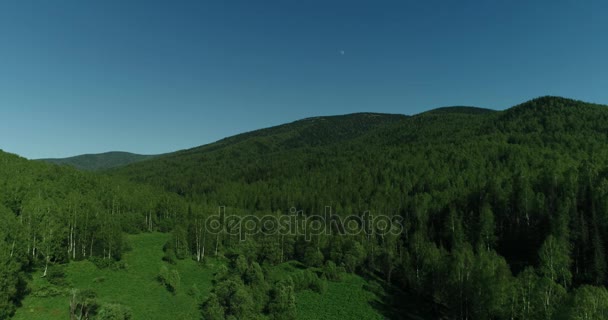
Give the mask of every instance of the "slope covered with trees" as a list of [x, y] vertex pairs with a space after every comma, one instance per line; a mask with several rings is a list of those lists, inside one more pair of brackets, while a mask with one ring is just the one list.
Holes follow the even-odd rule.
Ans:
[[[205, 319], [293, 319], [312, 307], [304, 304], [332, 288], [347, 288], [353, 272], [368, 279], [362, 301], [370, 301], [382, 315], [392, 318], [417, 317], [467, 319], [605, 319], [608, 315], [608, 262], [605, 255], [608, 244], [608, 111], [607, 107], [562, 98], [542, 97], [500, 112], [460, 107], [441, 109], [413, 116], [366, 114], [312, 118], [228, 138], [216, 143], [163, 156], [97, 174], [25, 159], [0, 151], [0, 255], [0, 319], [10, 316], [25, 293], [33, 270], [50, 280], [57, 278], [56, 265], [88, 259], [99, 267], [121, 268], [120, 258], [127, 249], [124, 234], [156, 231], [169, 232], [162, 259], [167, 263], [154, 280], [174, 294], [180, 287], [178, 260], [191, 259], [202, 266], [212, 257], [220, 266], [208, 295], [198, 297]], [[96, 311], [94, 291], [75, 290], [66, 306], [74, 316], [101, 316], [126, 310], [120, 305], [108, 305]], [[283, 224], [238, 224], [237, 222], [275, 219]], [[369, 216], [384, 217], [387, 224], [369, 224]], [[221, 218], [215, 227], [206, 223], [214, 215]], [[337, 223], [346, 218], [349, 224]]]
[[65, 158], [58, 158], [38, 159], [41, 161], [61, 165], [67, 165], [81, 170], [94, 171], [108, 169], [122, 166], [156, 157], [158, 155], [143, 155], [124, 152], [116, 152], [109, 152], [97, 154], [88, 154]]
[[[201, 235], [199, 219], [176, 221], [172, 251], [178, 256], [196, 255], [202, 246], [232, 258], [230, 276], [219, 279], [213, 296], [205, 304], [205, 314], [214, 319], [235, 316], [243, 319], [269, 310], [251, 309], [245, 298], [243, 305], [226, 298], [243, 290], [258, 290], [248, 277], [249, 271], [256, 275], [256, 264], [273, 266], [295, 259], [313, 272], [299, 281], [315, 287], [316, 279], [335, 279], [336, 268], [383, 279], [383, 283], [397, 297], [401, 291], [422, 294], [451, 319], [603, 319], [608, 313], [608, 303], [605, 292], [608, 279], [606, 256], [608, 224], [608, 170], [608, 111], [607, 107], [556, 97], [542, 97], [501, 112], [460, 110], [430, 112], [410, 117], [387, 116], [366, 114], [332, 118], [318, 118], [238, 136], [212, 144], [113, 170], [111, 174], [150, 184], [178, 194], [198, 204], [210, 206], [227, 205], [233, 214], [282, 217], [302, 212], [299, 218], [323, 213], [329, 205], [336, 215], [362, 217], [366, 211], [401, 222], [402, 229], [397, 234], [375, 227], [352, 235], [330, 224], [330, 233], [278, 235], [260, 227], [246, 241], [226, 223], [214, 234]], [[288, 313], [291, 296], [289, 282], [283, 282], [274, 290], [263, 290], [270, 301], [281, 293]], [[369, 125], [370, 118], [381, 120]]]
[[119, 178], [112, 178], [78, 171], [72, 168], [57, 166], [41, 162], [31, 161], [0, 151], [0, 258], [0, 319], [5, 319], [11, 315], [28, 290], [27, 283], [33, 270], [39, 269], [43, 277], [52, 277], [50, 270], [55, 266], [73, 261], [88, 259], [101, 267], [116, 264], [127, 249], [123, 240], [125, 233], [135, 233], [153, 228], [167, 231], [174, 216], [179, 212], [185, 212], [186, 205], [178, 196], [147, 186], [134, 184]]

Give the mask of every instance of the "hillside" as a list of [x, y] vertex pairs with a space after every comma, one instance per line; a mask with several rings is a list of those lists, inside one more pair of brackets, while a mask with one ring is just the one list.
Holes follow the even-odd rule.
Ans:
[[[44, 287], [39, 291], [30, 288], [33, 273], [36, 269], [41, 276], [55, 277], [54, 269], [71, 262], [87, 260], [99, 265], [109, 267], [114, 265], [129, 249], [125, 241], [125, 233], [136, 233], [152, 229], [166, 231], [170, 213], [184, 212], [187, 204], [176, 196], [150, 186], [134, 184], [118, 177], [108, 177], [80, 171], [70, 167], [54, 165], [38, 161], [30, 161], [15, 155], [0, 151], [0, 227], [0, 307], [0, 319], [7, 319], [27, 295], [55, 295]], [[73, 286], [65, 289], [87, 289]], [[69, 305], [56, 306], [63, 310]]]
[[[549, 319], [558, 314], [576, 314], [580, 311], [572, 302], [588, 299], [590, 291], [603, 296], [608, 282], [608, 265], [604, 250], [608, 245], [608, 207], [604, 199], [608, 196], [608, 111], [606, 107], [558, 97], [542, 97], [503, 111], [494, 112], [462, 108], [433, 111], [409, 117], [398, 117], [370, 126], [360, 126], [351, 119], [363, 120], [361, 115], [330, 118], [331, 122], [318, 119], [306, 120], [226, 139], [216, 143], [112, 170], [110, 174], [161, 187], [200, 203], [230, 206], [242, 214], [282, 215], [294, 208], [308, 215], [322, 213], [328, 205], [340, 216], [359, 215], [367, 211], [401, 222], [398, 234], [372, 236], [365, 232], [347, 236], [340, 232], [320, 235], [311, 243], [268, 239], [254, 232], [253, 240], [259, 244], [252, 254], [257, 262], [274, 263], [284, 258], [302, 261], [309, 267], [319, 267], [331, 262], [352, 272], [379, 274], [390, 288], [415, 292], [444, 307], [452, 318]], [[221, 245], [240, 251], [228, 237]], [[277, 254], [273, 246], [283, 248]], [[531, 301], [524, 306], [517, 301]]]
[[[131, 165], [126, 168], [118, 168], [108, 171], [112, 174], [122, 175], [130, 178], [135, 181], [166, 187], [171, 191], [184, 195], [189, 187], [180, 184], [184, 182], [194, 186], [229, 182], [231, 178], [219, 176], [220, 171], [218, 167], [229, 166], [224, 174], [228, 174], [237, 179], [251, 179], [241, 170], [251, 170], [254, 175], [265, 174], [258, 170], [257, 157], [261, 155], [271, 155], [275, 156], [293, 151], [296, 153], [313, 148], [329, 147], [345, 143], [379, 127], [401, 122], [409, 117], [401, 115], [367, 113], [360, 113], [341, 116], [315, 117], [297, 121], [291, 123], [241, 134], [206, 145], [165, 155], [154, 160]], [[249, 159], [242, 162], [238, 160]]]
[[[181, 261], [176, 266], [162, 261], [163, 252], [162, 247], [169, 240], [167, 234], [157, 233], [143, 233], [136, 235], [129, 235], [125, 240], [131, 249], [122, 260], [126, 267], [122, 269], [99, 268], [89, 260], [78, 261], [56, 268], [65, 273], [65, 282], [74, 287], [92, 289], [97, 295], [98, 302], [102, 305], [116, 303], [126, 307], [131, 313], [133, 319], [200, 319], [198, 308], [200, 295], [206, 295], [211, 288], [213, 275], [217, 268], [216, 261], [211, 262], [205, 269], [192, 260]], [[68, 319], [70, 299], [68, 286], [58, 285], [36, 273], [31, 286], [34, 292], [23, 301], [23, 305], [13, 319], [41, 320]], [[155, 278], [162, 266], [178, 270], [180, 277], [180, 284], [183, 289], [175, 295], [168, 291]], [[45, 290], [54, 290], [58, 293], [51, 297], [39, 296]], [[193, 288], [200, 290], [197, 296], [188, 292]]]
[[60, 165], [68, 165], [81, 170], [94, 171], [103, 170], [123, 166], [133, 163], [138, 162], [157, 157], [157, 155], [143, 155], [124, 152], [105, 152], [107, 153], [93, 154], [88, 154], [65, 158], [59, 158], [39, 159], [37, 160]]
[[482, 114], [496, 112], [496, 110], [489, 109], [476, 107], [466, 106], [451, 106], [449, 107], [442, 107], [431, 110], [423, 113], [438, 114], [449, 113], [470, 114]]
[[[47, 313], [63, 318], [71, 296], [76, 306], [101, 318], [118, 313], [124, 318], [182, 312], [191, 318], [236, 319], [354, 318], [461, 319], [575, 319], [583, 316], [601, 320], [608, 310], [608, 261], [605, 250], [608, 244], [608, 107], [557, 97], [541, 97], [500, 112], [456, 107], [411, 116], [364, 114], [312, 118], [223, 139], [215, 143], [96, 173], [24, 159], [0, 151], [0, 214], [5, 222], [0, 228], [0, 287], [0, 319], [9, 315], [22, 303], [16, 317], [29, 319], [32, 313], [48, 319]], [[145, 307], [159, 296], [174, 304], [155, 312]], [[143, 287], [156, 294], [143, 296]]]

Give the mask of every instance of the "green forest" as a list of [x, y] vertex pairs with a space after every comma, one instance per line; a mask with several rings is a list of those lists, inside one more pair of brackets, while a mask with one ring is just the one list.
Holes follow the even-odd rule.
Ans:
[[[0, 319], [28, 319], [23, 315], [34, 303], [52, 304], [69, 319], [148, 319], [146, 307], [153, 295], [135, 291], [140, 296], [113, 300], [104, 296], [112, 293], [107, 284], [118, 287], [142, 273], [154, 286], [149, 289], [174, 303], [165, 307], [183, 310], [181, 319], [608, 319], [608, 107], [557, 97], [541, 97], [501, 111], [469, 107], [440, 108], [412, 116], [366, 113], [312, 118], [233, 136], [214, 143], [151, 158], [132, 159], [119, 165], [97, 158], [95, 172], [41, 161], [33, 161], [0, 151]], [[208, 219], [222, 213], [243, 219], [272, 217], [295, 224], [328, 211], [348, 220], [362, 231], [354, 233], [330, 221], [323, 221], [326, 232], [278, 232], [279, 225], [258, 224], [247, 232], [226, 221], [210, 229]], [[386, 217], [394, 229], [364, 223], [367, 214]], [[57, 316], [34, 310], [42, 320]], [[83, 275], [96, 274], [92, 281], [82, 281]]]

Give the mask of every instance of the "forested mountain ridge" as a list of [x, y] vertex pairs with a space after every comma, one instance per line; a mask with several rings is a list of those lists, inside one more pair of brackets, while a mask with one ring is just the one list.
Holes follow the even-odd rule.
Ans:
[[489, 109], [469, 106], [451, 106], [449, 107], [442, 107], [434, 109], [424, 112], [425, 113], [431, 113], [435, 114], [446, 113], [451, 113], [474, 114], [482, 114], [496, 112], [496, 110]]
[[222, 139], [214, 143], [173, 153], [169, 156], [181, 156], [187, 154], [194, 154], [213, 151], [218, 149], [241, 144], [252, 144], [260, 148], [260, 152], [273, 151], [265, 149], [264, 145], [277, 148], [277, 150], [324, 145], [343, 142], [359, 136], [372, 129], [402, 120], [408, 117], [403, 115], [372, 113], [356, 113], [347, 115], [311, 117], [285, 124], [244, 133]]
[[[101, 268], [121, 268], [121, 254], [128, 249], [123, 240], [124, 233], [169, 232], [162, 259], [171, 265], [188, 258], [203, 267], [210, 257], [223, 266], [214, 277], [212, 293], [200, 298], [204, 318], [215, 319], [297, 318], [295, 294], [308, 290], [322, 294], [330, 283], [339, 283], [350, 272], [368, 278], [369, 286], [353, 290], [373, 291], [383, 298], [374, 308], [388, 318], [406, 318], [413, 313], [400, 299], [404, 293], [425, 298], [418, 311], [430, 319], [604, 319], [608, 317], [608, 259], [608, 108], [558, 97], [542, 97], [501, 112], [465, 108], [447, 109], [410, 116], [367, 114], [312, 118], [225, 139], [216, 143], [147, 160], [100, 173], [89, 173], [0, 152], [0, 211], [4, 222], [0, 227], [0, 319], [9, 316], [27, 291], [26, 283], [33, 270], [49, 271], [50, 280], [58, 276], [53, 267], [89, 259]], [[401, 223], [391, 226], [392, 233], [374, 224], [352, 234], [326, 221], [330, 232], [281, 233], [279, 226], [258, 225], [244, 235], [225, 223], [218, 230], [206, 229], [205, 220], [217, 213], [218, 206], [227, 206], [228, 214], [251, 218], [293, 216], [300, 219], [322, 213], [328, 205], [337, 216], [361, 225], [366, 212]], [[156, 279], [169, 290], [179, 290], [179, 274], [164, 268]], [[75, 309], [97, 312], [87, 291], [73, 296]], [[33, 295], [48, 295], [48, 288], [35, 288]], [[105, 312], [117, 306], [100, 306]]]
[[[379, 127], [403, 121], [408, 116], [387, 114], [367, 113], [358, 113], [340, 116], [313, 117], [274, 127], [249, 132], [226, 138], [214, 143], [186, 150], [171, 153], [140, 165], [133, 164], [127, 168], [117, 168], [107, 171], [112, 174], [124, 175], [138, 181], [164, 187], [174, 185], [171, 191], [184, 195], [185, 187], [179, 186], [171, 181], [182, 182], [186, 179], [192, 184], [214, 184], [216, 179], [228, 181], [227, 177], [213, 177], [205, 175], [206, 170], [203, 166], [230, 165], [237, 163], [226, 160], [234, 158], [239, 159], [249, 158], [253, 161], [244, 165], [255, 171], [257, 155], [276, 155], [294, 150], [298, 150], [343, 144], [372, 130]], [[230, 174], [240, 178], [244, 178], [236, 169]], [[180, 179], [171, 175], [181, 175]], [[201, 171], [197, 164], [202, 164]], [[165, 171], [161, 168], [172, 168]], [[237, 165], [242, 168], [241, 164]]]
[[156, 157], [159, 155], [143, 155], [124, 152], [112, 151], [114, 152], [108, 152], [97, 154], [87, 154], [64, 158], [57, 158], [37, 159], [37, 160], [60, 165], [68, 165], [83, 170], [94, 171], [108, 169], [118, 167]]
[[[251, 261], [271, 264], [294, 258], [310, 267], [337, 265], [354, 272], [380, 274], [388, 284], [398, 289], [416, 292], [445, 307], [450, 317], [461, 319], [570, 319], [586, 313], [593, 320], [608, 316], [608, 269], [605, 249], [608, 244], [608, 128], [608, 107], [557, 97], [542, 97], [503, 111], [491, 112], [428, 112], [383, 124], [337, 142], [306, 143], [308, 138], [317, 141], [318, 135], [300, 136], [301, 143], [289, 144], [271, 134], [224, 145], [220, 143], [117, 169], [110, 173], [165, 188], [200, 203], [223, 205], [258, 214], [286, 214], [292, 207], [310, 214], [321, 213], [327, 205], [342, 216], [366, 212], [404, 218], [404, 231], [397, 237], [371, 237], [367, 234], [322, 236], [306, 242], [296, 236], [292, 240], [272, 239], [258, 235], [243, 254]], [[239, 251], [239, 244], [229, 237], [219, 238], [222, 249]], [[207, 305], [208, 309], [230, 307], [212, 299]], [[189, 228], [187, 221], [181, 228]]]

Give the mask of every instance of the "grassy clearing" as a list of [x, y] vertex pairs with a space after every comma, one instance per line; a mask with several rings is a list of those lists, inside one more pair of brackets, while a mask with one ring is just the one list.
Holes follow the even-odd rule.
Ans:
[[[194, 261], [188, 259], [180, 261], [174, 266], [161, 261], [163, 254], [162, 248], [169, 235], [158, 233], [147, 234], [131, 235], [127, 236], [132, 249], [122, 257], [127, 266], [124, 270], [100, 269], [89, 261], [73, 262], [66, 266], [66, 276], [70, 288], [93, 289], [97, 294], [99, 303], [119, 303], [132, 309], [133, 319], [200, 319], [200, 312], [198, 306], [201, 301], [200, 297], [189, 294], [193, 285], [197, 286], [201, 296], [206, 296], [211, 289], [213, 274], [217, 264], [212, 260], [205, 266], [201, 267]], [[40, 320], [65, 319], [69, 318], [69, 300], [68, 289], [62, 295], [51, 297], [37, 297], [32, 294], [24, 299], [22, 307], [18, 309], [14, 319]], [[157, 281], [156, 278], [162, 265], [178, 270], [181, 278], [179, 289], [173, 294]], [[43, 286], [48, 286], [48, 282], [40, 277], [40, 273], [35, 273], [30, 285], [34, 290]]]
[[326, 291], [322, 294], [316, 293], [310, 290], [306, 290], [296, 293], [296, 298], [298, 319], [341, 319], [345, 320], [352, 319], [385, 319], [372, 305], [378, 303], [378, 298], [375, 294], [365, 289], [367, 282], [362, 278], [358, 276], [345, 274], [341, 282], [328, 282]]
[[[322, 293], [318, 293], [311, 290], [303, 290], [296, 293], [297, 318], [306, 320], [311, 319], [338, 319], [343, 320], [355, 319], [359, 320], [368, 319], [385, 319], [377, 308], [381, 305], [379, 297], [385, 294], [381, 287], [377, 286], [375, 290], [370, 290], [370, 284], [363, 278], [357, 275], [344, 273], [341, 281], [336, 282], [330, 281], [326, 281], [326, 289]], [[284, 279], [289, 276], [293, 276], [300, 272], [304, 272], [303, 266], [296, 262], [287, 262], [273, 268], [271, 276], [272, 280]], [[314, 268], [309, 270], [318, 270]]]
[[[134, 319], [200, 319], [199, 302], [211, 291], [213, 275], [220, 262], [210, 259], [206, 266], [201, 266], [191, 260], [179, 260], [175, 266], [162, 261], [163, 252], [162, 247], [168, 239], [168, 235], [159, 233], [129, 235], [128, 240], [132, 249], [124, 255], [123, 260], [126, 264], [125, 270], [100, 269], [88, 260], [73, 262], [65, 266], [67, 280], [70, 285], [64, 289], [62, 294], [49, 297], [41, 297], [31, 294], [24, 299], [22, 307], [17, 310], [14, 320], [61, 320], [69, 318], [69, 288], [92, 289], [97, 293], [100, 304], [117, 303], [127, 306], [131, 309]], [[327, 282], [327, 289], [322, 293], [305, 290], [296, 293], [298, 319], [384, 319], [374, 305], [379, 303], [379, 297], [368, 289], [368, 282], [357, 275], [344, 274], [341, 282]], [[178, 270], [181, 278], [179, 289], [174, 295], [155, 279], [163, 265], [169, 268]], [[275, 279], [283, 278], [304, 271], [293, 264], [285, 263], [273, 268], [271, 277]], [[30, 285], [34, 292], [50, 285], [46, 279], [40, 277], [41, 273], [37, 272], [33, 275]], [[190, 294], [195, 284], [199, 292], [198, 298]]]

